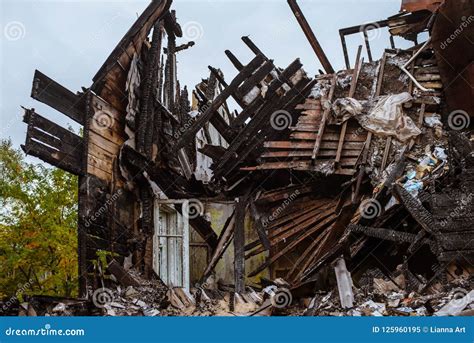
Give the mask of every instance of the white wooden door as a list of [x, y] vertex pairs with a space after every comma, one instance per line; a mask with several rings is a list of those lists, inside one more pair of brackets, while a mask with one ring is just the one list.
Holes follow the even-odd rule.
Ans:
[[165, 204], [161, 204], [157, 200], [155, 203], [155, 217], [154, 229], [155, 227], [153, 254], [153, 268], [165, 284], [171, 287], [178, 287], [183, 288], [189, 291], [189, 228], [187, 216], [183, 216], [168, 205], [169, 201]]

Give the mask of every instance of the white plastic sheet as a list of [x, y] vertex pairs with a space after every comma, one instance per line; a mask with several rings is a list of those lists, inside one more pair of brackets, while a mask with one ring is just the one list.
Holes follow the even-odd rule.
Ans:
[[412, 97], [409, 93], [405, 92], [399, 94], [380, 97], [377, 103], [368, 115], [363, 115], [358, 117], [359, 123], [367, 130], [379, 136], [390, 136], [394, 137], [400, 141], [405, 142], [421, 134], [421, 130], [417, 127], [411, 118], [404, 114], [402, 105], [412, 100]]

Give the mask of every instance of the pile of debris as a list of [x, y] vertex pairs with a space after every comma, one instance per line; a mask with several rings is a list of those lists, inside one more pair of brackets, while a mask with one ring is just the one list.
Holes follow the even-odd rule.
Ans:
[[[261, 315], [265, 314], [352, 315], [409, 315], [452, 314], [471, 310], [474, 221], [474, 147], [468, 111], [472, 108], [465, 102], [453, 102], [452, 87], [462, 80], [455, 71], [446, 69], [444, 55], [457, 60], [456, 45], [440, 48], [440, 40], [449, 32], [444, 13], [469, 14], [469, 6], [451, 1], [403, 12], [379, 22], [340, 30], [347, 69], [335, 72], [295, 0], [287, 0], [325, 71], [314, 77], [308, 75], [299, 59], [280, 69], [248, 36], [241, 39], [255, 55], [246, 65], [229, 50], [224, 51], [238, 73], [229, 81], [219, 69], [209, 66], [210, 74], [197, 85], [190, 95], [177, 79], [177, 53], [195, 46], [193, 41], [177, 46], [176, 42], [183, 34], [170, 1], [153, 1], [119, 44], [94, 79], [93, 86], [76, 95], [40, 73], [35, 74], [33, 97], [59, 110], [84, 126], [84, 137], [78, 137], [29, 109], [24, 116], [29, 128], [24, 151], [80, 176], [79, 205], [79, 258], [81, 295], [92, 297], [108, 286], [104, 282], [112, 275], [122, 285], [107, 293], [111, 300], [102, 307], [107, 315]], [[366, 32], [389, 26], [392, 43], [379, 60], [374, 60]], [[344, 36], [363, 32], [369, 61], [364, 61], [361, 44], [351, 67]], [[105, 277], [94, 269], [99, 251], [115, 258], [108, 266]], [[231, 205], [232, 210], [212, 222], [209, 204]], [[392, 36], [399, 36], [415, 42], [411, 49], [396, 49]], [[122, 267], [131, 259], [141, 278]], [[458, 303], [458, 288], [466, 289], [462, 307]], [[190, 249], [207, 248], [207, 253], [197, 253], [190, 259]], [[429, 32], [429, 38], [419, 45], [417, 36]], [[233, 277], [211, 283], [230, 270]], [[364, 282], [371, 270], [379, 270], [374, 277]], [[190, 242], [189, 236], [199, 236], [199, 241]], [[230, 103], [236, 103], [238, 109], [230, 111]], [[468, 275], [461, 283], [459, 275]], [[166, 34], [167, 48], [162, 46]]]

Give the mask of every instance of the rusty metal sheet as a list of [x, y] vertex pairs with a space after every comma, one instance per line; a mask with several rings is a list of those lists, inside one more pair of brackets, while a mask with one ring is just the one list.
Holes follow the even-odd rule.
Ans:
[[443, 2], [444, 4], [444, 0], [402, 0], [401, 11], [413, 12], [421, 10], [428, 10], [432, 12], [434, 12]]

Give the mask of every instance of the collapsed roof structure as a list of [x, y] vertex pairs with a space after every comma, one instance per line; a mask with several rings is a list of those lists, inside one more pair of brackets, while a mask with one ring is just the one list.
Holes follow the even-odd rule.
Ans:
[[[314, 297], [315, 291], [333, 287], [327, 279], [334, 266], [342, 309], [354, 307], [353, 286], [361, 286], [368, 272], [375, 270], [400, 288], [421, 293], [436, 283], [462, 275], [472, 276], [474, 227], [474, 160], [469, 122], [473, 112], [473, 10], [471, 1], [403, 0], [401, 13], [380, 21], [339, 30], [347, 68], [336, 73], [295, 0], [287, 0], [324, 70], [317, 76], [307, 75], [299, 58], [286, 67], [279, 67], [248, 36], [241, 39], [256, 56], [245, 64], [228, 49], [225, 53], [237, 70], [234, 78], [228, 78], [217, 68], [209, 66], [209, 75], [190, 92], [177, 79], [177, 53], [193, 47], [194, 42], [177, 43], [183, 34], [169, 0], [154, 0], [136, 21], [94, 77], [92, 85], [75, 94], [37, 70], [34, 76], [32, 98], [47, 104], [83, 126], [82, 138], [27, 108], [24, 118], [28, 128], [24, 152], [79, 176], [79, 268], [81, 296], [88, 297], [104, 285], [104, 275], [111, 274], [126, 286], [141, 286], [127, 272], [132, 264], [146, 280], [158, 276], [170, 291], [171, 303], [183, 305], [183, 293], [194, 305], [214, 292], [217, 284], [234, 295], [229, 301], [233, 307], [238, 299], [257, 302], [255, 292], [269, 286], [287, 289], [294, 298]], [[368, 33], [385, 27], [389, 28], [391, 45], [378, 60], [372, 54]], [[361, 44], [352, 62], [344, 37], [362, 32], [369, 61], [363, 61]], [[392, 36], [400, 36], [415, 43], [410, 49], [397, 49]], [[99, 252], [105, 254], [109, 262], [106, 272], [97, 263]], [[313, 300], [306, 311], [315, 314], [318, 307]], [[428, 40], [418, 43], [420, 33], [428, 33]], [[393, 274], [403, 274], [404, 288]], [[238, 110], [230, 110], [230, 102], [236, 102]]]

